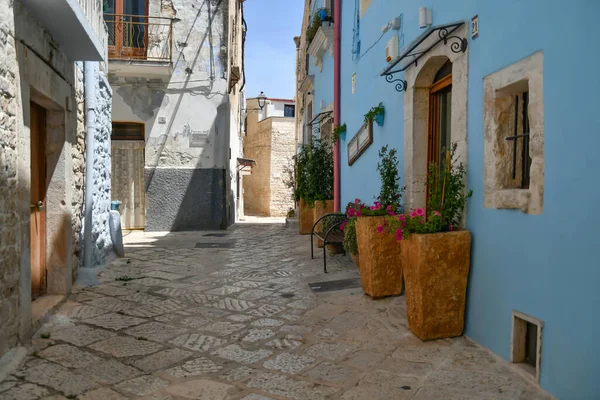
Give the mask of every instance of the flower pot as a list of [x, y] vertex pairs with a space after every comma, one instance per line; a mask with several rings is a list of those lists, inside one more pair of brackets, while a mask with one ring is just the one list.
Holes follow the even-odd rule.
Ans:
[[463, 333], [467, 282], [470, 266], [471, 235], [467, 230], [428, 234], [413, 234], [401, 243], [406, 289], [407, 318], [410, 330], [422, 340], [431, 340], [459, 336]]
[[374, 119], [377, 125], [381, 127], [382, 126], [384, 125], [384, 113], [380, 113], [375, 115]]
[[327, 11], [325, 10], [319, 10], [318, 15], [320, 17], [321, 21], [324, 21], [327, 16]]
[[[324, 201], [319, 200], [315, 201], [314, 216], [314, 220], [315, 222], [325, 214], [332, 213], [334, 208], [333, 205], [334, 204], [333, 200], [328, 200]], [[319, 248], [323, 248], [323, 240], [315, 237], [315, 245]], [[318, 222], [320, 223], [315, 227], [315, 232], [321, 232], [322, 222]]]
[[383, 225], [386, 218], [382, 216], [370, 217], [358, 217], [356, 225], [357, 243], [360, 256], [359, 270], [360, 270], [363, 291], [373, 298], [378, 298], [401, 294], [403, 285], [402, 278], [402, 262], [400, 246], [396, 240], [395, 234], [385, 231], [381, 234], [377, 232], [377, 227]]
[[360, 262], [359, 255], [358, 253], [356, 254], [352, 254], [351, 257], [353, 262], [356, 267], [360, 270], [360, 267], [359, 260]]
[[344, 252], [343, 245], [340, 243], [336, 243], [332, 244], [327, 244], [327, 253], [330, 255], [342, 254]]
[[309, 207], [307, 203], [302, 199], [300, 199], [299, 212], [299, 218], [298, 216], [299, 224], [299, 230], [301, 235], [310, 234], [311, 230], [315, 220], [315, 207]]

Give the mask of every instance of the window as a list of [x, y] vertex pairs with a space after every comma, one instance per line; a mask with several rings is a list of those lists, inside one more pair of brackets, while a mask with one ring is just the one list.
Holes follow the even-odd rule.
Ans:
[[294, 117], [295, 115], [295, 105], [290, 105], [286, 104], [285, 106], [284, 104], [284, 117]]
[[542, 333], [544, 322], [537, 319], [517, 311], [513, 310], [512, 315], [511, 357], [510, 362], [516, 364], [517, 370], [527, 377], [539, 381], [540, 366], [542, 345]]
[[368, 147], [372, 144], [373, 140], [372, 127], [372, 120], [371, 122], [363, 124], [359, 130], [348, 143], [348, 165], [352, 165]]
[[144, 140], [144, 124], [140, 123], [116, 122], [112, 122], [112, 131], [111, 140]]
[[511, 209], [521, 209], [524, 213], [539, 214], [543, 211], [544, 172], [543, 69], [543, 52], [538, 52], [531, 56], [490, 75], [484, 78], [484, 177], [484, 205], [488, 208]]

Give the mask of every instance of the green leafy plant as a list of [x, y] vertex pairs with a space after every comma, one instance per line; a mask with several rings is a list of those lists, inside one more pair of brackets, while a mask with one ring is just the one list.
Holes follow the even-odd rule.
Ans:
[[346, 210], [347, 222], [341, 223], [340, 229], [344, 231], [344, 238], [343, 245], [346, 252], [352, 255], [358, 254], [358, 249], [356, 231], [356, 222], [358, 217], [362, 216], [365, 210], [365, 206], [359, 199], [355, 199], [354, 203], [348, 203]]
[[319, 28], [322, 24], [322, 21], [320, 17], [316, 12], [313, 16], [312, 22], [310, 26], [308, 28], [306, 32], [306, 37], [307, 45], [310, 46]]
[[321, 227], [322, 232], [325, 233], [331, 228], [333, 227], [332, 232], [339, 232], [343, 230], [339, 228], [342, 221], [346, 220], [346, 217], [342, 215], [337, 215], [335, 216], [330, 216], [322, 220]]
[[384, 114], [385, 110], [384, 104], [380, 102], [377, 106], [372, 107], [364, 116], [364, 122], [366, 123], [370, 123], [374, 120], [377, 115], [381, 115]]
[[467, 199], [472, 196], [472, 190], [467, 191], [464, 182], [466, 174], [466, 169], [456, 156], [456, 143], [451, 150], [447, 150], [444, 165], [440, 166], [434, 163], [430, 165], [427, 178], [428, 188], [427, 208], [428, 216], [423, 208], [414, 209], [407, 215], [388, 216], [386, 223], [388, 230], [395, 231], [397, 240], [405, 239], [413, 233], [421, 234], [452, 231], [459, 226], [462, 213], [466, 205]]
[[325, 141], [314, 139], [311, 144], [303, 145], [301, 151], [297, 156], [296, 169], [296, 189], [294, 192], [294, 198], [298, 201], [301, 197], [312, 208], [314, 205], [315, 201], [324, 201], [332, 199], [333, 195], [333, 154], [331, 146]]
[[296, 202], [298, 201], [296, 191], [297, 191], [296, 168], [295, 164], [297, 156], [293, 156], [288, 162], [288, 164], [283, 167], [283, 171], [284, 177], [282, 180], [285, 186], [289, 189], [291, 189], [291, 195], [292, 199]]
[[379, 161], [377, 167], [380, 177], [381, 185], [380, 193], [373, 205], [363, 210], [363, 215], [368, 216], [383, 216], [391, 214], [395, 215], [399, 211], [404, 187], [400, 188], [398, 167], [399, 161], [397, 157], [397, 152], [395, 148], [389, 149], [387, 145], [379, 149]]
[[344, 122], [344, 124], [336, 126], [333, 130], [333, 137], [334, 143], [338, 141], [341, 135], [346, 132], [346, 125]]

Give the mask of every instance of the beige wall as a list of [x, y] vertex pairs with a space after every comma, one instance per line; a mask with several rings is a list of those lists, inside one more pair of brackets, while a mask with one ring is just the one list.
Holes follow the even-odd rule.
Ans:
[[286, 216], [289, 209], [294, 207], [294, 202], [292, 199], [292, 190], [285, 185], [285, 179], [287, 179], [285, 168], [290, 165], [290, 161], [295, 154], [295, 143], [294, 118], [272, 118], [271, 143], [271, 149], [270, 204], [270, 215], [280, 217]]

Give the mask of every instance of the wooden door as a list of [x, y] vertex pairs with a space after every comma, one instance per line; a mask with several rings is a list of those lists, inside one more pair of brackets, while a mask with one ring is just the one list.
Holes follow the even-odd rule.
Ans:
[[144, 176], [145, 154], [144, 125], [137, 123], [127, 123], [113, 122], [111, 160], [112, 158], [112, 177], [111, 181], [112, 195], [112, 200], [117, 200], [121, 202], [120, 209], [122, 229], [145, 229], [145, 180]]
[[30, 212], [30, 248], [31, 270], [31, 282], [32, 300], [44, 294], [46, 290], [46, 145], [46, 110], [32, 101], [30, 105], [30, 133], [31, 167]]
[[109, 57], [118, 59], [123, 58], [145, 59], [147, 50], [148, 36], [148, 0], [106, 0], [104, 8], [104, 18], [108, 28], [109, 38]]

